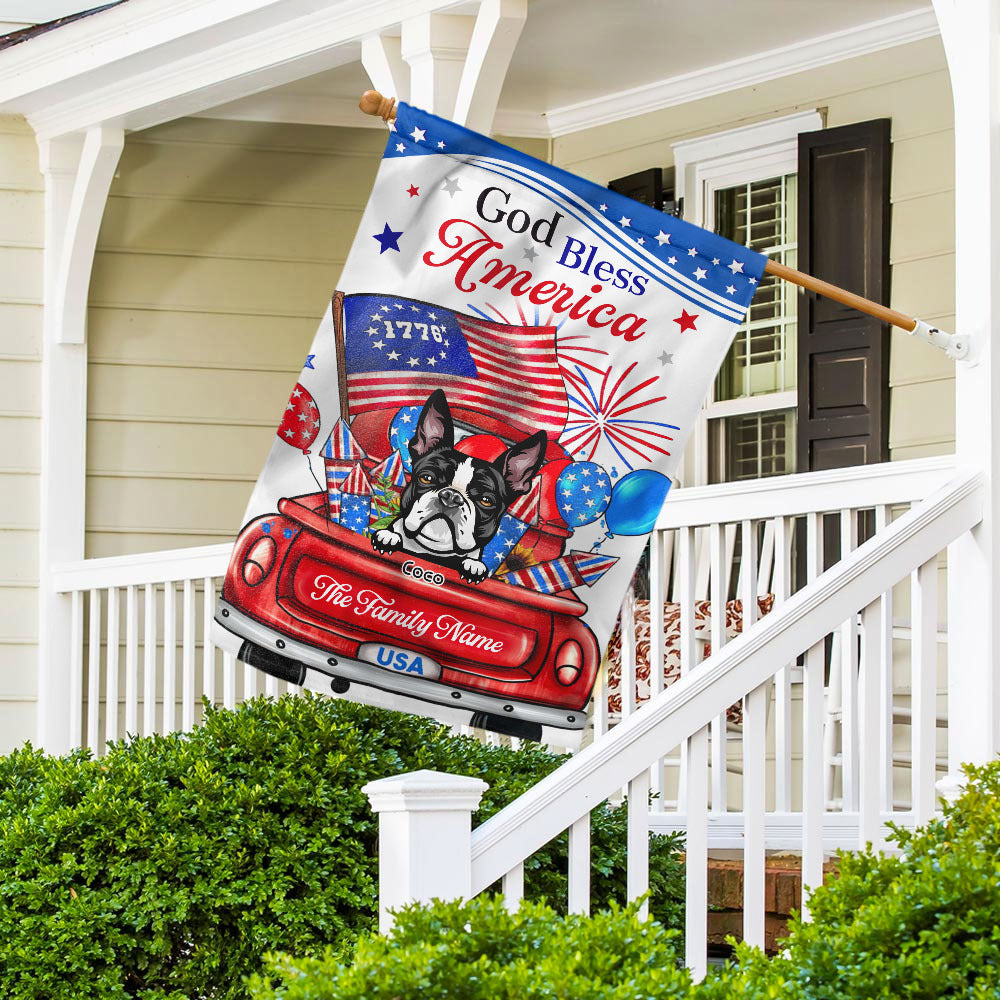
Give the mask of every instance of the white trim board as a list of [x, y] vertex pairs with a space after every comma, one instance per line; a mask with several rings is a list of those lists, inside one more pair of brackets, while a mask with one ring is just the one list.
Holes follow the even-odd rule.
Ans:
[[931, 37], [940, 32], [933, 8], [923, 9], [875, 21], [770, 50], [584, 102], [550, 110], [546, 114], [550, 136], [555, 137], [674, 106]]
[[[936, 36], [939, 26], [931, 7], [872, 22], [673, 77], [576, 104], [539, 111], [498, 108], [493, 131], [498, 134], [534, 138], [551, 138], [644, 114], [874, 52]], [[311, 95], [280, 95], [264, 93], [200, 112], [199, 117], [236, 120], [363, 127], [375, 126], [379, 123], [360, 121], [352, 101], [326, 99]]]

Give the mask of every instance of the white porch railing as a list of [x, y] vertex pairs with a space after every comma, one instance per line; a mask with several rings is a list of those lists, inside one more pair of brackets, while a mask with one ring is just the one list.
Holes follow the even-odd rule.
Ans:
[[[978, 479], [958, 478], [930, 504], [910, 509], [955, 476], [952, 458], [943, 458], [676, 491], [664, 509], [652, 542], [648, 569], [637, 582], [635, 601], [649, 600], [649, 663], [661, 663], [668, 645], [679, 651], [682, 678], [665, 692], [661, 671], [650, 669], [648, 703], [636, 699], [637, 657], [631, 621], [623, 628], [620, 713], [608, 715], [606, 689], [595, 694], [594, 745], [478, 831], [470, 843], [469, 892], [477, 892], [501, 878], [512, 904], [519, 898], [523, 860], [553, 836], [570, 829], [570, 908], [582, 912], [589, 907], [589, 811], [599, 802], [628, 790], [629, 894], [640, 895], [647, 885], [647, 833], [681, 829], [688, 839], [688, 959], [696, 971], [704, 964], [707, 851], [742, 848], [745, 860], [745, 937], [758, 942], [763, 934], [763, 873], [766, 851], [802, 851], [805, 884], [817, 884], [824, 854], [879, 838], [882, 819], [918, 823], [933, 813], [940, 755], [945, 748], [947, 671], [939, 580], [946, 546], [979, 519]], [[229, 545], [86, 561], [62, 568], [55, 586], [73, 607], [72, 740], [99, 753], [110, 738], [190, 728], [200, 718], [202, 698], [229, 707], [260, 692], [283, 694], [289, 685], [240, 665], [212, 644], [209, 627]], [[774, 608], [750, 633], [728, 643], [724, 615], [709, 613], [710, 625], [695, 628], [696, 601], [709, 600], [712, 610], [739, 596], [752, 621], [761, 594], [774, 595]], [[679, 630], [668, 635], [654, 609], [666, 602], [679, 607]], [[407, 898], [407, 881], [394, 878], [385, 905]], [[726, 723], [725, 709], [742, 699], [743, 721]], [[701, 663], [706, 637], [714, 654]], [[824, 563], [824, 541], [837, 544]], [[859, 539], [877, 529], [877, 536], [858, 548]]]
[[[429, 774], [413, 776], [417, 787], [409, 790], [406, 775], [368, 786], [374, 808], [392, 813], [381, 836], [381, 857], [421, 858], [411, 877], [392, 862], [392, 879], [380, 879], [383, 928], [391, 925], [387, 908], [449, 892], [473, 895], [500, 881], [510, 906], [521, 898], [525, 859], [563, 831], [569, 830], [569, 908], [586, 912], [590, 898], [589, 815], [593, 807], [628, 786], [628, 894], [633, 899], [647, 890], [649, 828], [676, 826], [686, 831], [686, 959], [696, 977], [705, 973], [707, 950], [707, 867], [711, 828], [717, 829], [716, 844], [743, 848], [745, 940], [764, 944], [766, 851], [772, 846], [801, 850], [803, 887], [817, 886], [822, 881], [824, 852], [835, 846], [881, 845], [885, 819], [912, 825], [930, 818], [936, 806], [938, 575], [940, 554], [982, 519], [982, 476], [962, 473], [856, 548], [845, 542], [846, 554], [822, 574], [822, 525], [819, 510], [807, 514], [806, 549], [808, 584], [728, 645], [721, 630], [711, 658], [696, 666], [693, 628], [682, 629], [682, 678], [468, 836], [470, 806], [464, 823], [449, 815], [450, 843], [443, 842], [433, 821], [411, 824], [402, 813], [449, 809]], [[803, 652], [802, 765], [797, 785], [802, 807], [767, 810], [767, 707], [776, 686]], [[840, 723], [848, 741], [843, 768], [855, 767], [855, 791], [842, 797], [849, 807], [830, 817], [825, 801], [824, 702], [827, 635], [840, 630], [848, 635], [855, 704], [852, 724]], [[892, 588], [907, 578], [913, 587], [909, 647], [912, 803], [901, 813], [892, 803], [894, 680]], [[709, 790], [722, 755], [710, 754], [710, 731], [729, 705], [743, 698], [741, 812], [729, 813], [726, 793], [709, 809]], [[685, 762], [681, 810], [660, 820], [648, 807], [651, 779], [670, 747], [682, 746]], [[694, 525], [681, 524], [681, 595], [691, 597], [695, 586]], [[754, 595], [756, 546], [746, 545], [744, 588]], [[744, 507], [743, 538], [752, 540], [755, 516], [769, 516], [767, 508]], [[432, 859], [440, 857], [448, 872], [436, 883]], [[876, 509], [898, 502], [891, 492], [877, 496]], [[468, 803], [476, 788], [448, 786]], [[716, 577], [719, 573], [721, 544], [711, 545]], [[858, 502], [835, 498], [837, 508], [853, 510]], [[467, 856], [469, 867], [458, 873], [455, 866]]]

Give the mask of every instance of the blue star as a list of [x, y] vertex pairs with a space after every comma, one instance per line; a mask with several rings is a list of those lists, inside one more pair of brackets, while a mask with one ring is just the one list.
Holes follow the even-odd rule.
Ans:
[[283, 529], [283, 538], [289, 539], [293, 537], [294, 533], [293, 529], [287, 527]]
[[312, 363], [316, 355], [314, 354], [309, 354], [305, 361], [304, 368], [311, 369], [315, 370]]
[[272, 524], [270, 522], [266, 522], [261, 525], [261, 530], [266, 534], [270, 534], [272, 528]]
[[376, 239], [380, 244], [380, 255], [390, 249], [400, 252], [398, 244], [398, 238], [403, 235], [403, 231], [392, 231], [388, 223], [386, 223], [382, 234], [374, 234], [372, 238]]

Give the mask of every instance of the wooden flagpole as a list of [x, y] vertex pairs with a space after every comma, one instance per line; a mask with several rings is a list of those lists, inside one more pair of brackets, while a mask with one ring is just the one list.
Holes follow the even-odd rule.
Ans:
[[[963, 359], [969, 351], [967, 338], [945, 332], [923, 321], [882, 305], [832, 284], [769, 259], [765, 266], [765, 272], [810, 291], [846, 305], [902, 330], [942, 349], [952, 359]], [[387, 98], [377, 91], [369, 90], [363, 94], [359, 103], [360, 110], [369, 115], [380, 117], [386, 122], [396, 117], [396, 102], [394, 98]]]

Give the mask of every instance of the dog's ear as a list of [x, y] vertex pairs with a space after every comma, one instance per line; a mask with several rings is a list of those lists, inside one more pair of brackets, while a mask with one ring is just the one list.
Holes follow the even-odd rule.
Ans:
[[452, 419], [444, 392], [439, 388], [433, 392], [426, 402], [419, 416], [415, 432], [409, 443], [409, 449], [412, 456], [421, 457], [436, 448], [442, 446], [451, 448], [454, 444], [454, 432]]
[[543, 462], [547, 446], [547, 437], [544, 431], [539, 431], [524, 441], [513, 446], [492, 463], [500, 472], [507, 485], [509, 492], [513, 495], [522, 495], [528, 492], [532, 480], [539, 470]]

